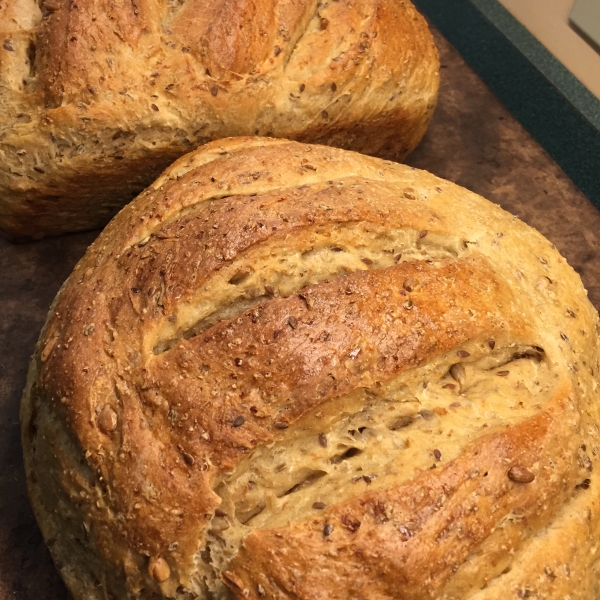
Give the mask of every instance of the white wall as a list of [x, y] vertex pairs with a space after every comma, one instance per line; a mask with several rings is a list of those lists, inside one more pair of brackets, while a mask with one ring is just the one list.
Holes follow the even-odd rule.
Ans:
[[600, 55], [585, 42], [569, 25], [568, 17], [575, 0], [498, 0], [518, 20], [559, 60], [593, 93], [600, 99]]

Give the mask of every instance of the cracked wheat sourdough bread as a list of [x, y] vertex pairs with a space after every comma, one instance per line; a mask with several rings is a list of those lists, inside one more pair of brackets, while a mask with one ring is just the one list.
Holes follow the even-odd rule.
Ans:
[[102, 226], [123, 206], [143, 190], [177, 157], [208, 141], [235, 135], [265, 135], [333, 145], [400, 161], [418, 144], [432, 115], [437, 96], [439, 63], [433, 40], [425, 22], [408, 0], [137, 0], [129, 2], [106, 0], [3, 0], [0, 9], [0, 231], [12, 239], [33, 238]]
[[22, 433], [30, 495], [41, 529], [64, 579], [77, 600], [269, 598], [303, 600], [509, 600], [513, 599], [596, 600], [600, 595], [597, 548], [600, 537], [598, 467], [597, 317], [577, 276], [547, 240], [514, 217], [469, 191], [422, 171], [345, 151], [278, 140], [239, 138], [212, 143], [180, 159], [114, 219], [89, 250], [57, 296], [33, 358], [22, 408]]

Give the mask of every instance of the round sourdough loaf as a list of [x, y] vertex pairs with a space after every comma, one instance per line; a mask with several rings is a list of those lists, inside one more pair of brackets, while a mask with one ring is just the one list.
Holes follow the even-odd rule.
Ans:
[[269, 598], [303, 600], [424, 600], [597, 599], [600, 595], [597, 546], [600, 535], [598, 467], [598, 318], [576, 274], [548, 241], [514, 217], [469, 191], [420, 170], [332, 148], [255, 137], [216, 141], [182, 158], [114, 219], [81, 260], [55, 300], [32, 361], [22, 408], [22, 434], [31, 501], [59, 570], [77, 600]]
[[333, 145], [400, 161], [419, 143], [431, 117], [437, 97], [439, 61], [427, 24], [408, 0], [134, 0], [125, 3], [108, 0], [3, 0], [0, 11], [0, 231], [13, 238], [37, 238], [51, 234], [99, 227], [148, 185], [179, 156], [208, 141], [235, 135], [265, 135]]

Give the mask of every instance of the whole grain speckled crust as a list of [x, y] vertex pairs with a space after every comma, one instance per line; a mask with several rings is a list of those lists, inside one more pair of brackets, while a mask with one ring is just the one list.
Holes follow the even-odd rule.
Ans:
[[174, 159], [208, 141], [233, 135], [265, 135], [333, 145], [400, 161], [419, 143], [432, 115], [437, 96], [439, 63], [433, 40], [425, 22], [408, 0], [371, 0], [319, 2], [313, 0], [192, 0], [180, 1], [144, 0], [126, 3], [103, 0], [6, 0], [0, 7], [0, 230], [13, 239], [32, 238], [101, 226], [156, 178]]
[[235, 138], [212, 143], [180, 159], [116, 217], [88, 251], [56, 298], [33, 358], [22, 406], [22, 433], [30, 495], [40, 526], [62, 575], [76, 599], [197, 598], [516, 600], [522, 598], [595, 600], [600, 593], [596, 547], [600, 527], [598, 467], [598, 319], [576, 274], [546, 239], [504, 211], [460, 187], [416, 169], [327, 147], [256, 138]]

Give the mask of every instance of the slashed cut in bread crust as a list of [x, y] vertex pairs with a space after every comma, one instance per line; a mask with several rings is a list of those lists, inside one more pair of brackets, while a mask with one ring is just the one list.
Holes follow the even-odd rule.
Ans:
[[546, 239], [503, 210], [470, 192], [423, 171], [337, 149], [278, 140], [240, 138], [211, 143], [179, 160], [109, 224], [57, 295], [32, 361], [22, 408], [23, 447], [32, 504], [55, 561], [76, 600], [263, 598], [314, 600], [516, 600], [524, 598], [596, 600], [600, 595], [597, 545], [600, 534], [598, 467], [598, 318], [576, 274]]
[[135, 197], [179, 156], [211, 140], [236, 135], [265, 135], [333, 145], [400, 161], [419, 143], [432, 115], [438, 91], [439, 61], [427, 24], [408, 0], [138, 0], [127, 2], [101, 0], [3, 0], [0, 9], [0, 231], [14, 239], [33, 238], [102, 226], [124, 205]]

